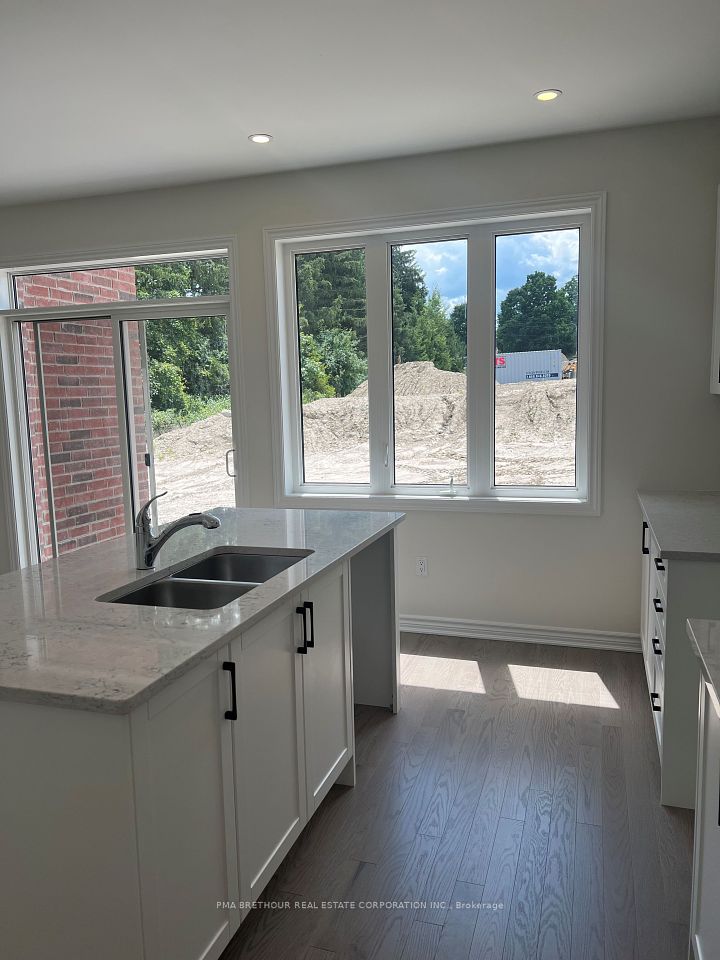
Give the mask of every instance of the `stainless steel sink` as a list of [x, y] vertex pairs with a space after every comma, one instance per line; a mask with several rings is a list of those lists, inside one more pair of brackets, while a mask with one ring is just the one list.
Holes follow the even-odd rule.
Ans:
[[188, 580], [174, 577], [168, 577], [150, 583], [116, 597], [110, 602], [139, 605], [207, 610], [221, 607], [254, 588], [257, 583], [241, 583]]
[[205, 610], [217, 609], [245, 594], [310, 555], [311, 550], [288, 551], [283, 553], [262, 550], [221, 548], [197, 561], [190, 560], [169, 569], [164, 577], [134, 584], [98, 597], [98, 601], [124, 604]]
[[209, 581], [230, 581], [256, 584], [263, 583], [306, 557], [310, 551], [306, 551], [284, 554], [228, 552], [215, 553], [178, 571], [174, 576], [179, 578]]

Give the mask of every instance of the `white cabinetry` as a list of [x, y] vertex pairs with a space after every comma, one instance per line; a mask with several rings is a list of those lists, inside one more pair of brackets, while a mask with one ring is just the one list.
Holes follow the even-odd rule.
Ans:
[[305, 747], [305, 760], [308, 813], [314, 812], [353, 754], [352, 680], [347, 569], [342, 565], [304, 592], [302, 600], [308, 639], [312, 645], [302, 659]]
[[[17, 960], [217, 960], [242, 919], [241, 901], [255, 901], [333, 782], [354, 783], [353, 697], [349, 561], [341, 561], [267, 614], [128, 714], [121, 715], [0, 700], [0, 751], [9, 788], [0, 790], [0, 955]], [[384, 638], [391, 649], [396, 636], [396, 623]], [[383, 638], [377, 633], [368, 640], [380, 644]]]
[[720, 956], [720, 869], [720, 706], [712, 686], [703, 679], [700, 684], [700, 698], [697, 782], [691, 923], [691, 942], [695, 960], [711, 960]]
[[213, 654], [128, 715], [120, 716], [8, 701], [0, 702], [0, 754], [12, 773], [0, 795], [0, 956], [16, 960], [217, 960], [239, 922], [238, 912], [216, 907], [218, 902], [237, 900], [238, 894], [230, 724], [223, 719], [228, 689], [221, 654]]
[[295, 602], [291, 602], [269, 614], [232, 644], [232, 658], [237, 664], [237, 722], [232, 724], [235, 749], [235, 771], [240, 873], [243, 900], [255, 900], [300, 832], [306, 820], [305, 777], [303, 757], [302, 678], [301, 658], [297, 653]]
[[689, 617], [712, 619], [720, 615], [720, 564], [714, 561], [675, 556], [670, 560], [664, 557], [647, 521], [643, 519], [642, 536], [642, 593], [641, 610], [642, 648], [661, 766], [661, 802], [667, 805], [693, 808], [695, 801], [696, 758], [694, 750], [687, 748], [697, 739], [697, 699], [699, 667], [686, 636], [686, 622]]
[[220, 955], [238, 924], [237, 911], [217, 908], [216, 902], [238, 900], [231, 731], [224, 719], [227, 680], [220, 666], [227, 656], [225, 651], [210, 657], [131, 714], [131, 722], [139, 859], [146, 960], [210, 960]]
[[347, 565], [342, 563], [233, 642], [232, 657], [237, 663], [237, 723], [233, 725], [240, 872], [243, 901], [255, 901], [323, 797], [348, 765], [352, 768], [353, 746], [351, 647], [350, 643]]

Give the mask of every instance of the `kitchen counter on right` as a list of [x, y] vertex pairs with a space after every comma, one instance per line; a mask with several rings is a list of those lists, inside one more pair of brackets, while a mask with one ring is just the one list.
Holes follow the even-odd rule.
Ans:
[[720, 702], [720, 620], [688, 619], [687, 624], [687, 632], [694, 652], [700, 662], [701, 669], [706, 681], [711, 685], [719, 702]]
[[638, 492], [637, 496], [643, 513], [663, 557], [670, 559], [720, 560], [720, 492], [646, 492]]

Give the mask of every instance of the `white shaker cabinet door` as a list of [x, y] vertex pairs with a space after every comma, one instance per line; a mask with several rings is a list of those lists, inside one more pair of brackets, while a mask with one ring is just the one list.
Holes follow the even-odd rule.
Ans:
[[216, 960], [240, 923], [237, 911], [221, 905], [239, 899], [236, 851], [231, 726], [224, 713], [231, 705], [230, 675], [223, 668], [228, 648], [208, 658], [136, 710], [131, 719], [143, 921], [146, 960]]
[[233, 724], [241, 899], [255, 901], [301, 831], [306, 819], [301, 672], [301, 656], [298, 652], [297, 600], [267, 615], [232, 644], [232, 658], [237, 661], [237, 721]]
[[696, 960], [711, 960], [720, 956], [720, 711], [711, 689], [705, 681], [701, 681], [700, 700], [700, 724], [695, 828], [695, 841], [691, 930], [691, 940]]
[[352, 688], [348, 574], [346, 564], [339, 564], [335, 569], [312, 585], [303, 595], [303, 602], [308, 651], [302, 658], [307, 790], [308, 811], [311, 816], [353, 755]]

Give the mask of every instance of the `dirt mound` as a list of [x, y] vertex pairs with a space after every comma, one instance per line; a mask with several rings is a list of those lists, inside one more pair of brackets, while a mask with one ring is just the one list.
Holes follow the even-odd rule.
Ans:
[[219, 454], [224, 459], [225, 451], [233, 446], [230, 411], [219, 413], [187, 426], [175, 428], [154, 438], [153, 445], [156, 460], [191, 460], [195, 458], [215, 457]]
[[[573, 486], [575, 481], [575, 456], [576, 380], [536, 381], [496, 385], [495, 422], [495, 476], [497, 484]], [[395, 457], [397, 482], [447, 484], [451, 475], [458, 485], [466, 482], [467, 415], [465, 374], [439, 370], [430, 362], [414, 362], [395, 366]], [[368, 398], [366, 381], [345, 398], [326, 398], [304, 405], [303, 414], [306, 479], [311, 482], [369, 482]], [[233, 502], [232, 483], [225, 471], [225, 451], [233, 446], [229, 411], [163, 434], [155, 439], [156, 483], [177, 492], [179, 517], [187, 503], [189, 509], [198, 509], [193, 500], [199, 490], [206, 491], [211, 503]]]
[[[395, 425], [397, 446], [405, 448], [414, 443], [424, 443], [434, 436], [440, 438], [443, 443], [463, 441], [466, 433], [466, 374], [437, 370], [431, 362], [416, 362], [396, 366]], [[557, 382], [537, 381], [496, 385], [496, 435], [498, 443], [530, 442], [574, 440], [575, 418], [575, 380]], [[319, 399], [303, 407], [303, 422], [305, 446], [307, 451], [330, 452], [368, 441], [368, 416], [367, 381], [345, 398]]]
[[[460, 393], [464, 394], [466, 390], [466, 377], [464, 373], [446, 371], [438, 369], [431, 361], [418, 361], [394, 365], [394, 386], [395, 396], [427, 396]], [[363, 381], [348, 397], [367, 397], [368, 389], [367, 381]]]

